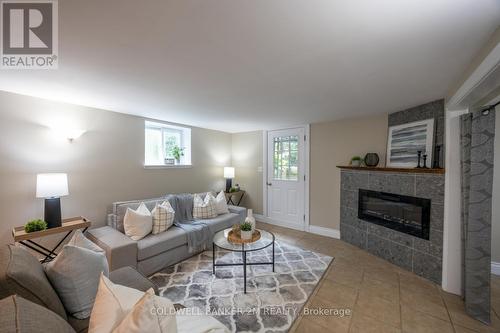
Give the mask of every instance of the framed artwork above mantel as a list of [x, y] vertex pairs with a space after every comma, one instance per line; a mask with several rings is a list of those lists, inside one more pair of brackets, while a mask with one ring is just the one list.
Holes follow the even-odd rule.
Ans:
[[[422, 156], [427, 153], [427, 166], [431, 168], [432, 162], [432, 157], [434, 148], [433, 144], [434, 138], [434, 118], [430, 119], [403, 124], [389, 127], [387, 149], [387, 154], [386, 167], [413, 168], [417, 167], [418, 161], [418, 151], [421, 151]], [[423, 166], [423, 158], [420, 165]]]

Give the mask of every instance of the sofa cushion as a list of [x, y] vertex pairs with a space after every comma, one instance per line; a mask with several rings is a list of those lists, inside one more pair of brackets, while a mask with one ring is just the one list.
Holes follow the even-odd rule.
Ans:
[[78, 319], [70, 315], [68, 315], [67, 321], [77, 333], [87, 333], [88, 331], [89, 322], [89, 318], [83, 319]]
[[187, 244], [187, 239], [186, 232], [178, 227], [174, 226], [164, 232], [156, 235], [151, 234], [142, 239], [137, 242], [138, 252], [138, 261], [143, 260], [161, 253], [180, 246]]
[[193, 218], [198, 219], [209, 219], [213, 218], [217, 216], [216, 201], [212, 194], [207, 194], [203, 200], [198, 194], [195, 194], [193, 201]]
[[12, 295], [8, 297], [0, 300], [0, 328], [2, 332], [9, 333], [25, 332], [36, 333], [50, 332], [73, 333], [75, 332], [67, 322], [55, 313], [44, 307], [29, 301], [17, 295]]
[[107, 276], [109, 273], [108, 263], [104, 254], [83, 248], [73, 246], [69, 245], [65, 245], [62, 250], [54, 260], [45, 266], [45, 270], [48, 277], [61, 299], [68, 313], [79, 319], [89, 318], [96, 295], [99, 279], [102, 272]]
[[240, 222], [240, 216], [236, 214], [232, 213], [227, 213], [229, 214], [223, 214], [211, 219], [204, 219], [202, 223], [206, 223], [209, 227], [212, 234], [216, 234], [215, 233], [224, 229], [229, 228], [235, 224], [241, 223]]
[[145, 332], [152, 333], [177, 333], [176, 312], [174, 305], [171, 301], [166, 298], [146, 293], [142, 297], [134, 306], [132, 310], [128, 313], [113, 331], [113, 333], [141, 333]]
[[153, 218], [152, 225], [152, 234], [157, 234], [165, 231], [172, 226], [174, 221], [175, 211], [168, 200], [165, 200], [160, 206], [158, 203], [151, 213]]
[[[109, 279], [115, 284], [145, 292], [151, 289], [155, 290], [155, 294], [159, 294], [158, 288], [156, 285], [132, 267], [126, 266], [128, 267], [123, 267], [114, 271], [110, 272]], [[83, 319], [78, 319], [68, 314], [68, 322], [73, 328], [77, 333], [85, 333], [88, 331], [89, 323], [89, 318]]]
[[81, 230], [75, 230], [72, 237], [68, 242], [67, 245], [70, 245], [78, 247], [85, 248], [91, 250], [95, 252], [99, 252], [105, 254], [105, 251], [96, 244], [90, 240], [83, 234]]
[[[145, 200], [138, 200], [121, 202], [117, 202], [113, 204], [113, 212], [115, 215], [115, 228], [123, 233], [125, 233], [123, 222], [126, 213], [128, 208], [133, 210], [137, 210], [142, 202], [144, 203], [149, 210], [149, 211], [153, 210], [156, 204], [161, 204], [165, 200], [164, 196], [163, 198], [156, 198]], [[173, 203], [169, 200], [171, 204]]]
[[0, 247], [0, 298], [4, 298], [10, 295], [16, 294], [30, 301], [45, 307], [59, 315], [64, 319], [67, 318], [65, 309], [61, 301], [45, 275], [43, 267], [37, 259], [27, 250], [21, 247], [12, 245], [9, 245]]
[[159, 294], [158, 286], [139, 272], [133, 268], [129, 266], [112, 271], [109, 275], [109, 279], [115, 284], [117, 284], [145, 292], [150, 289], [154, 290], [155, 294]]
[[124, 219], [123, 224], [124, 226], [125, 234], [133, 240], [137, 241], [143, 238], [147, 235], [152, 232], [153, 219], [152, 215], [150, 211], [143, 202], [139, 206], [136, 211], [128, 207]]
[[229, 213], [226, 196], [224, 192], [225, 191], [220, 191], [215, 198], [216, 204], [217, 215], [225, 214]]

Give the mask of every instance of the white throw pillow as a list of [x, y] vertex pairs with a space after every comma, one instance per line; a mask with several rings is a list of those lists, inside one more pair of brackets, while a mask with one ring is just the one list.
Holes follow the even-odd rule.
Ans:
[[205, 200], [202, 200], [200, 196], [197, 194], [194, 195], [193, 204], [193, 217], [196, 219], [208, 219], [217, 217], [216, 203], [215, 199], [211, 193], [207, 193]]
[[[112, 283], [110, 280], [103, 275], [101, 275], [94, 305], [90, 319], [88, 333], [109, 333], [120, 324], [125, 317], [133, 308], [136, 303], [144, 296], [144, 292], [131, 288]], [[153, 288], [146, 292], [153, 295], [154, 293]]]
[[133, 309], [126, 316], [123, 320], [113, 331], [113, 333], [140, 333], [144, 332], [151, 333], [177, 333], [176, 312], [174, 306], [168, 299], [154, 295], [148, 294], [144, 294], [144, 296], [135, 304]]
[[53, 261], [45, 265], [45, 271], [48, 278], [62, 302], [67, 312], [77, 319], [85, 319], [89, 317], [95, 300], [101, 273], [107, 276], [109, 272], [108, 264], [104, 253], [96, 252], [85, 248], [69, 245], [65, 245], [62, 250]]
[[133, 240], [137, 241], [143, 238], [149, 234], [152, 230], [152, 217], [151, 213], [144, 203], [141, 203], [137, 210], [133, 210], [130, 208], [128, 208], [124, 217], [124, 226], [125, 234]]
[[73, 235], [72, 237], [67, 244], [68, 245], [84, 248], [91, 250], [95, 252], [105, 253], [105, 251], [100, 247], [96, 244], [90, 240], [83, 234], [81, 230], [76, 230]]
[[152, 234], [157, 234], [165, 231], [173, 225], [174, 218], [175, 216], [175, 212], [171, 205], [169, 201], [165, 201], [160, 205], [156, 204], [156, 205], [152, 212]]
[[227, 204], [226, 197], [224, 191], [222, 191], [221, 190], [215, 199], [217, 212], [218, 215], [225, 214], [229, 213], [228, 205]]

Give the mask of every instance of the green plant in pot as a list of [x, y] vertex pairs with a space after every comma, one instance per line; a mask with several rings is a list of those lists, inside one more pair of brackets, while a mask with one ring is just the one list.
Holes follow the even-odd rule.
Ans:
[[360, 156], [354, 156], [353, 158], [352, 156], [351, 162], [351, 166], [357, 167], [361, 166], [361, 164], [362, 160]]
[[184, 156], [184, 152], [185, 148], [182, 148], [176, 145], [172, 148], [171, 153], [175, 160], [177, 164], [180, 164], [181, 157]]
[[28, 222], [24, 227], [25, 232], [28, 233], [39, 231], [41, 231], [47, 229], [47, 224], [45, 221], [38, 219], [37, 220], [33, 220]]
[[243, 240], [248, 240], [252, 239], [252, 232], [253, 234], [252, 228], [252, 224], [247, 222], [240, 224], [241, 238]]

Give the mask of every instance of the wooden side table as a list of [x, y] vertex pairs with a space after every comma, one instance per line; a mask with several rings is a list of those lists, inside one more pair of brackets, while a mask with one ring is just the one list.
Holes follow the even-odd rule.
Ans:
[[227, 204], [238, 206], [240, 206], [241, 203], [246, 192], [243, 190], [238, 190], [240, 191], [232, 192], [225, 192], [226, 200], [227, 200]]
[[[12, 233], [15, 242], [17, 242], [36, 252], [46, 257], [40, 261], [43, 263], [52, 261], [57, 255], [56, 251], [58, 248], [74, 230], [81, 229], [84, 233], [90, 226], [92, 223], [83, 217], [76, 217], [72, 218], [64, 219], [61, 226], [54, 228], [28, 233], [26, 233], [23, 226], [13, 228]], [[67, 232], [62, 239], [57, 244], [53, 249], [49, 249], [34, 241], [35, 238], [42, 238], [51, 235], [62, 233]]]

